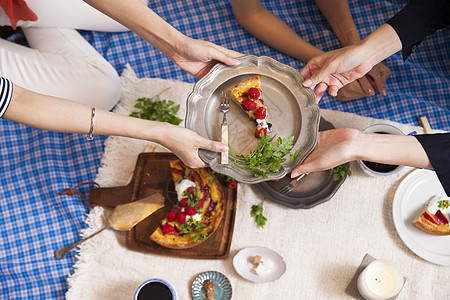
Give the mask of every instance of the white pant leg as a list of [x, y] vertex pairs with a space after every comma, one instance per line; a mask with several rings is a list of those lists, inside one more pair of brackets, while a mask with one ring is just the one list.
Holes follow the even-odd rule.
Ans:
[[75, 29], [59, 28], [25, 28], [23, 30], [31, 48], [26, 47], [0, 39], [0, 75], [9, 78], [16, 84], [33, 91], [40, 93], [64, 98], [109, 110], [119, 101], [121, 91], [119, 77], [116, 71]]
[[[17, 25], [22, 28], [33, 27], [46, 27], [69, 28], [100, 31], [109, 31], [113, 32], [118, 31], [127, 31], [128, 29], [81, 0], [25, 0], [30, 9], [37, 15], [38, 20], [34, 22], [30, 21], [18, 21]], [[10, 21], [2, 9], [0, 9], [0, 26], [11, 25]]]

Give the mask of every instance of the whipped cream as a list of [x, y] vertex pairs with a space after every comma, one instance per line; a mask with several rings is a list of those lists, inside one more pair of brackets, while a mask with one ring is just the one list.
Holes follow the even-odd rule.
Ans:
[[184, 196], [183, 194], [185, 190], [186, 190], [190, 187], [196, 187], [195, 183], [187, 179], [183, 179], [175, 188], [175, 189], [177, 193], [178, 200], [182, 199]]
[[267, 121], [267, 118], [264, 119], [256, 119], [257, 127], [256, 125], [257, 130], [261, 129], [262, 128], [266, 129], [269, 132], [271, 132], [271, 125], [270, 127]]
[[192, 215], [194, 216], [187, 215], [186, 217], [186, 221], [190, 219], [191, 218], [195, 221], [201, 221], [202, 217], [201, 215], [197, 213], [198, 214]]
[[254, 269], [255, 273], [260, 276], [271, 272], [273, 267], [272, 264], [273, 263], [269, 260], [265, 260], [263, 259], [259, 265], [255, 268]]
[[450, 199], [449, 197], [439, 196], [435, 196], [429, 201], [427, 210], [431, 213], [434, 214], [439, 210], [448, 216], [450, 215], [450, 206], [447, 208], [439, 208], [438, 206], [440, 201], [441, 201], [445, 200], [450, 201]]

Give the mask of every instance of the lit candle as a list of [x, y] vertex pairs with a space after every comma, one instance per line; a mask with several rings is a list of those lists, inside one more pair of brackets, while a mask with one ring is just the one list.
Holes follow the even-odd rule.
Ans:
[[403, 276], [396, 267], [389, 262], [384, 260], [375, 260], [368, 265], [361, 273], [358, 278], [357, 284], [359, 292], [365, 299], [372, 300], [377, 300], [388, 299], [397, 295], [400, 291], [403, 285]]

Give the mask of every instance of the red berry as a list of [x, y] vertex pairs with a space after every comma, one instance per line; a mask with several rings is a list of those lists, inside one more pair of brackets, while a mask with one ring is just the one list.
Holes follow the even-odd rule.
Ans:
[[227, 187], [231, 189], [233, 189], [237, 187], [237, 182], [235, 180], [231, 180], [227, 183]]
[[167, 221], [171, 222], [175, 220], [176, 216], [176, 213], [174, 212], [170, 212], [167, 216]]
[[172, 225], [168, 224], [164, 225], [162, 230], [163, 230], [164, 235], [174, 233], [175, 231], [174, 227]]
[[265, 128], [261, 128], [259, 129], [255, 132], [255, 136], [259, 138], [262, 137], [261, 131], [262, 132], [264, 133], [264, 136], [268, 135], [267, 134], [267, 130]]
[[202, 210], [204, 203], [204, 201], [203, 200], [199, 200], [198, 202], [198, 206], [197, 204], [198, 208], [201, 208]]
[[196, 193], [197, 191], [196, 187], [190, 187], [187, 189], [187, 193], [192, 194]]
[[180, 206], [185, 207], [186, 207], [188, 199], [189, 198], [183, 197], [185, 198], [180, 199], [179, 203], [180, 201]]
[[255, 101], [253, 101], [249, 99], [248, 99], [246, 100], [245, 100], [244, 104], [247, 109], [252, 110], [255, 108], [256, 108], [256, 104]]
[[248, 92], [248, 96], [253, 99], [257, 99], [259, 98], [261, 94], [260, 89], [256, 88], [257, 87], [253, 87], [251, 88], [250, 88]]
[[256, 118], [259, 119], [264, 119], [266, 116], [267, 111], [266, 108], [262, 107], [260, 107], [255, 113]]
[[185, 208], [185, 210], [186, 214], [192, 216], [196, 214], [197, 212], [197, 210], [193, 207], [189, 206]]
[[186, 214], [182, 212], [178, 214], [177, 217], [177, 221], [180, 223], [184, 223], [186, 219]]

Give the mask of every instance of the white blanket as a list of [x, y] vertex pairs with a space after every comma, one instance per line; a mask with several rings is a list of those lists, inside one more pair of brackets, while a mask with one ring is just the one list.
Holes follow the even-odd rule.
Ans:
[[[132, 299], [137, 287], [147, 279], [160, 278], [170, 282], [181, 300], [190, 299], [190, 287], [195, 277], [202, 272], [212, 270], [220, 272], [227, 276], [233, 288], [233, 299], [352, 299], [344, 292], [366, 252], [377, 258], [386, 259], [397, 263], [407, 281], [398, 299], [449, 299], [448, 280], [450, 276], [450, 268], [432, 264], [418, 257], [404, 245], [395, 229], [392, 217], [392, 203], [394, 194], [400, 182], [412, 169], [406, 168], [397, 175], [376, 178], [365, 175], [353, 161], [351, 165], [352, 176], [347, 179], [332, 199], [325, 203], [308, 210], [294, 210], [268, 201], [264, 201], [264, 215], [269, 219], [264, 229], [259, 228], [250, 216], [251, 205], [262, 203], [264, 197], [257, 189], [249, 185], [239, 184], [236, 221], [230, 255], [226, 260], [207, 260], [174, 258], [136, 252], [128, 250], [125, 245], [125, 234], [107, 230], [80, 246], [73, 274], [68, 279], [69, 289], [66, 295], [67, 300]], [[122, 186], [127, 184], [139, 153], [146, 149], [150, 151], [166, 151], [161, 147], [140, 141], [117, 137], [108, 137], [105, 151], [96, 181], [103, 186]], [[275, 282], [256, 284], [244, 279], [237, 274], [232, 265], [233, 256], [241, 249], [253, 246], [264, 246], [277, 252], [286, 260], [287, 272]], [[122, 74], [123, 98], [115, 112], [129, 114], [137, 98], [144, 96], [154, 96], [167, 87], [172, 88], [161, 96], [181, 104], [179, 116], [184, 117], [185, 100], [192, 89], [192, 84], [159, 79], [138, 79], [132, 70], [128, 69]], [[322, 110], [321, 115], [337, 127], [351, 127], [362, 129], [371, 124], [382, 122], [396, 125], [405, 132], [416, 131], [420, 133], [423, 129], [392, 122], [372, 119], [342, 112]], [[102, 215], [104, 211], [101, 207], [94, 207], [85, 220], [89, 227], [80, 234], [83, 238], [103, 227]]]

